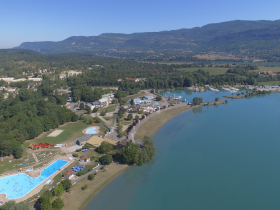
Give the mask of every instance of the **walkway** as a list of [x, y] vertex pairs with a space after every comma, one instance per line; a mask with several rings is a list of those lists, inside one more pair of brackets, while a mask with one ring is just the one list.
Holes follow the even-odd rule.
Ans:
[[115, 119], [114, 128], [114, 132], [106, 136], [106, 138], [111, 139], [117, 141], [119, 141], [120, 140], [118, 136], [118, 118], [119, 104], [118, 104], [115, 110]]
[[38, 163], [39, 162], [35, 153], [32, 153], [32, 157], [33, 156], [36, 163]]
[[76, 179], [71, 181], [72, 185], [73, 184], [83, 179], [84, 178], [85, 178], [89, 175], [96, 172], [98, 170], [103, 166], [101, 165], [98, 166], [98, 167], [87, 173], [81, 176]]
[[[136, 133], [140, 126], [150, 119], [151, 118], [156, 115], [161, 113], [162, 112], [172, 109], [181, 107], [186, 106], [188, 106], [187, 103], [178, 102], [178, 104], [176, 104], [173, 106], [169, 106], [168, 108], [162, 109], [158, 111], [154, 112], [153, 113], [149, 115], [145, 118], [141, 120], [140, 119], [140, 123], [137, 123], [135, 127], [136, 128], [134, 128], [129, 132], [129, 136], [128, 138], [134, 142], [135, 142], [134, 138]], [[162, 97], [164, 98], [165, 101], [166, 99], [166, 97]]]

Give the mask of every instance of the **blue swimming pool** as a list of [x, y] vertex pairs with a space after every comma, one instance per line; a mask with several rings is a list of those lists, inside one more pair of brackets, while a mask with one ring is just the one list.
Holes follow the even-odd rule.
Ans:
[[97, 132], [95, 130], [97, 129], [94, 127], [90, 127], [92, 128], [88, 128], [85, 133], [88, 134], [94, 134]]
[[0, 194], [6, 194], [7, 198], [10, 199], [15, 199], [20, 198], [24, 196], [39, 185], [62, 167], [66, 165], [69, 161], [59, 160], [58, 160], [53, 163], [41, 171], [41, 175], [39, 177], [33, 178], [23, 173], [18, 174], [0, 178]]

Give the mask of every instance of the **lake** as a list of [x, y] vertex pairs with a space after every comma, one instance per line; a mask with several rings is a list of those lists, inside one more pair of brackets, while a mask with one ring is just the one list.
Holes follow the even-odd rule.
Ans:
[[[202, 107], [182, 113], [176, 116], [166, 123], [153, 137], [157, 151], [156, 158], [140, 167], [136, 166], [131, 167], [119, 175], [99, 192], [87, 205], [86, 210], [165, 210], [174, 209], [179, 210], [183, 209], [194, 210], [243, 210], [280, 209], [279, 193], [280, 189], [280, 142], [279, 138], [280, 134], [280, 93], [257, 96], [251, 98], [235, 99], [228, 99], [228, 104], [206, 107]], [[205, 101], [213, 102], [215, 97], [221, 97], [226, 93], [209, 91], [202, 93], [194, 93], [187, 91], [172, 91], [164, 94], [179, 95], [184, 96], [189, 102], [195, 96], [203, 97]]]

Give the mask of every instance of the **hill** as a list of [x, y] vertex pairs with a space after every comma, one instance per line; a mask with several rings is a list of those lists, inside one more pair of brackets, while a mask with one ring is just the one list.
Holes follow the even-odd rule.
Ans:
[[[107, 56], [126, 57], [128, 56], [141, 59], [150, 57], [148, 55], [154, 55], [158, 56], [163, 52], [167, 58], [176, 54], [189, 53], [194, 51], [199, 52], [210, 50], [216, 50], [222, 52], [226, 52], [234, 50], [247, 49], [255, 49], [256, 43], [246, 45], [247, 41], [258, 34], [260, 34], [266, 37], [259, 46], [257, 42], [257, 49], [269, 49], [275, 45], [268, 46], [266, 42], [270, 41], [268, 36], [273, 35], [277, 39], [279, 33], [273, 33], [272, 30], [280, 25], [280, 20], [272, 21], [248, 21], [237, 20], [225, 22], [205, 25], [205, 26], [188, 29], [182, 29], [169, 31], [153, 32], [127, 34], [109, 33], [102, 34], [98, 36], [91, 36], [87, 37], [83, 36], [74, 36], [58, 42], [24, 42], [16, 49], [28, 49], [46, 54], [65, 53], [89, 53]], [[267, 28], [271, 29], [271, 33], [266, 33]], [[138, 56], [133, 56], [135, 52]], [[235, 46], [240, 45], [239, 48]]]

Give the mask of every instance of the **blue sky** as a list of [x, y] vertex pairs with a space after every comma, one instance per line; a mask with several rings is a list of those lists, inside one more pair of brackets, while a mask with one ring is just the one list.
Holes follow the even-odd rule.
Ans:
[[242, 0], [155, 0], [71, 0], [0, 0], [0, 48], [9, 48], [17, 46], [26, 41], [58, 41], [63, 40], [71, 36], [92, 36], [107, 32], [118, 33], [151, 32], [184, 28], [191, 28], [197, 26], [202, 26], [207, 24], [227, 21], [232, 20], [273, 20], [280, 19], [280, 1], [272, 0], [261, 1], [261, 0], [250, 1]]

